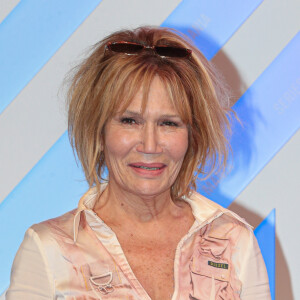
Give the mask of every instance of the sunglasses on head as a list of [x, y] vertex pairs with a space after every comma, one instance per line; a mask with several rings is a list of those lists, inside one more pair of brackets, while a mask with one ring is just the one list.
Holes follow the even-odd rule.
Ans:
[[110, 42], [106, 44], [106, 49], [107, 49], [114, 52], [127, 54], [128, 55], [137, 55], [144, 50], [148, 50], [149, 49], [153, 50], [156, 54], [162, 57], [170, 57], [183, 58], [191, 56], [192, 50], [186, 48], [173, 46], [146, 46], [138, 43], [122, 41], [118, 41], [120, 42]]

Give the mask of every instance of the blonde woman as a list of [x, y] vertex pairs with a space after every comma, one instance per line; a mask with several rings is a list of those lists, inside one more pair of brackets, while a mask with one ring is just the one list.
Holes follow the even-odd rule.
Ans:
[[[32, 226], [27, 232], [14, 261], [7, 299], [129, 299], [133, 300], [240, 299], [270, 299], [267, 273], [257, 242], [249, 225], [237, 215], [195, 192], [197, 175], [209, 176], [226, 162], [228, 148], [225, 132], [229, 130], [227, 99], [226, 92], [211, 66], [197, 49], [170, 29], [142, 27], [132, 31], [121, 31], [113, 34], [96, 44], [91, 53], [75, 72], [69, 92], [69, 137], [80, 161], [90, 188], [79, 202], [78, 208], [59, 217]], [[105, 166], [108, 171], [107, 180], [102, 177]]]

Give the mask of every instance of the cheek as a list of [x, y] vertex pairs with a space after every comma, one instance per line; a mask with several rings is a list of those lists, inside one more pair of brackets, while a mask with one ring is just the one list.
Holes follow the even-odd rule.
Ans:
[[126, 155], [134, 145], [134, 139], [133, 135], [129, 134], [125, 134], [120, 130], [115, 130], [111, 129], [106, 131], [105, 140], [105, 153], [107, 157], [112, 156], [121, 157]]
[[186, 132], [184, 132], [182, 133], [175, 138], [177, 139], [172, 139], [172, 141], [170, 144], [170, 152], [174, 160], [179, 161], [183, 160], [187, 151], [188, 147], [188, 133]]

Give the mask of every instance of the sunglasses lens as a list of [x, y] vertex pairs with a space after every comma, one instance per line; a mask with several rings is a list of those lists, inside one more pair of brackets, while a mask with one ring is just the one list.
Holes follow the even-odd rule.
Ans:
[[117, 52], [121, 53], [132, 54], [139, 52], [144, 49], [144, 46], [142, 45], [130, 43], [117, 42], [115, 43], [111, 43], [109, 47], [111, 51]]
[[176, 47], [162, 46], [156, 46], [155, 49], [158, 55], [168, 57], [186, 57], [190, 55], [190, 50], [189, 50], [185, 48]]
[[121, 42], [116, 42], [110, 43], [107, 45], [108, 49], [114, 52], [129, 54], [136, 54], [140, 52], [145, 49], [153, 49], [159, 56], [166, 57], [175, 57], [179, 58], [184, 57], [189, 57], [192, 52], [192, 51], [186, 48], [170, 46], [156, 46], [152, 47], [148, 46], [145, 46], [141, 44], [131, 42], [119, 41]]

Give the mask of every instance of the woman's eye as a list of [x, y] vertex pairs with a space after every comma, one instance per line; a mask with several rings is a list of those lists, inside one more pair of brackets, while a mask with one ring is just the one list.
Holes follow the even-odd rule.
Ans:
[[178, 123], [171, 121], [163, 121], [162, 124], [164, 126], [178, 127]]
[[126, 117], [122, 118], [120, 119], [122, 120], [120, 120], [122, 124], [131, 124], [129, 125], [133, 124], [136, 124], [137, 123], [135, 119]]

